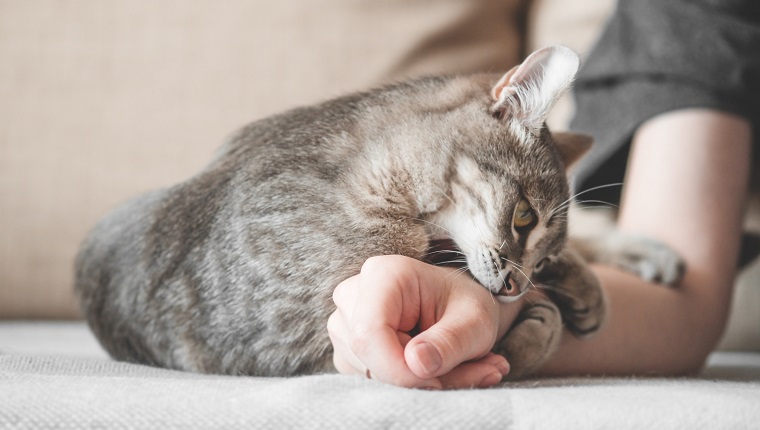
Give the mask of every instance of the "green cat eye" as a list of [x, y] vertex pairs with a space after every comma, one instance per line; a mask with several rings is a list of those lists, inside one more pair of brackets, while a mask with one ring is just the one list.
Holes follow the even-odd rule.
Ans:
[[513, 224], [515, 228], [523, 228], [529, 226], [534, 220], [535, 216], [531, 207], [529, 203], [524, 199], [517, 204], [513, 220]]

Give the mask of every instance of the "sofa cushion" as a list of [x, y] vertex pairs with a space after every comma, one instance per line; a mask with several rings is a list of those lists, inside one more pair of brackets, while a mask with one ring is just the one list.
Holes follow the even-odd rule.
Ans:
[[243, 124], [266, 115], [398, 79], [423, 74], [505, 70], [518, 62], [523, 51], [519, 24], [524, 0], [490, 0], [477, 2], [416, 0], [224, 1], [199, 0], [156, 2], [66, 0], [29, 1], [0, 2], [0, 211], [0, 318], [78, 317], [78, 307], [72, 292], [72, 263], [78, 245], [94, 222], [117, 204], [141, 192], [175, 183], [190, 176], [208, 162], [224, 137]]

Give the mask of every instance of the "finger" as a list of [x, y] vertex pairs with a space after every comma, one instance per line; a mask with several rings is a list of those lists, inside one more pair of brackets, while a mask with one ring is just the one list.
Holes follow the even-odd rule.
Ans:
[[404, 257], [392, 256], [370, 258], [364, 265], [360, 276], [359, 291], [351, 318], [350, 349], [371, 371], [374, 379], [400, 386], [436, 389], [441, 388], [441, 382], [434, 378], [420, 378], [411, 371], [406, 363], [399, 333], [413, 328], [419, 318], [420, 311], [417, 266], [420, 262]]
[[333, 364], [338, 373], [349, 375], [354, 374], [360, 374], [361, 372], [348, 361], [343, 354], [342, 354], [336, 349], [333, 356]]
[[412, 338], [408, 333], [404, 332], [397, 332], [397, 334], [401, 347], [403, 348], [410, 342]]
[[349, 332], [345, 317], [339, 308], [329, 316], [327, 326], [328, 332], [333, 348], [333, 363], [336, 369], [339, 373], [348, 374], [365, 374], [367, 366], [359, 360], [349, 347]]
[[473, 281], [463, 280], [461, 284], [451, 288], [451, 294], [441, 317], [437, 322], [412, 339], [405, 349], [405, 357], [410, 369], [420, 378], [430, 378], [445, 374], [461, 363], [482, 357], [490, 351], [494, 344], [498, 330], [499, 306], [488, 292]]
[[[334, 352], [333, 355], [333, 364], [338, 372], [344, 374], [355, 374], [366, 375], [368, 367], [358, 359], [348, 346], [348, 329], [343, 316], [338, 309], [329, 317], [327, 326]], [[397, 332], [397, 337], [402, 348], [413, 338], [405, 332]]]
[[[355, 304], [359, 284], [358, 276], [353, 276], [340, 283], [334, 291], [333, 300], [337, 307], [336, 311], [328, 318], [328, 331], [334, 349], [333, 360], [335, 367], [340, 373], [349, 374], [368, 374], [366, 365], [359, 360], [349, 347], [349, 331], [346, 314], [351, 314]], [[400, 344], [402, 348], [411, 340], [411, 336], [404, 332], [398, 331], [397, 336]]]
[[343, 309], [345, 311], [352, 309], [355, 302], [358, 291], [359, 280], [359, 276], [353, 276], [341, 282], [333, 291], [333, 301], [337, 307]]
[[456, 366], [448, 373], [439, 378], [442, 383], [444, 388], [453, 389], [478, 387], [485, 388], [498, 384], [509, 371], [509, 365], [504, 357], [489, 352], [489, 354], [478, 360], [463, 363]]

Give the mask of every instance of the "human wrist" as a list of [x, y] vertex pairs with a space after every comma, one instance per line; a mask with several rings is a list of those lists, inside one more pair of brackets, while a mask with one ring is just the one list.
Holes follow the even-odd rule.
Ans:
[[503, 338], [512, 326], [525, 305], [527, 296], [527, 298], [541, 293], [536, 293], [529, 291], [517, 300], [512, 302], [503, 302], [497, 301], [499, 316], [498, 325], [497, 340]]

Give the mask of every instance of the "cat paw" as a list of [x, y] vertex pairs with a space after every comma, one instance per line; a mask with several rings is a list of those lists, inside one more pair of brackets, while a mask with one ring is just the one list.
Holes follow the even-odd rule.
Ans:
[[612, 264], [634, 274], [647, 281], [667, 285], [675, 285], [681, 280], [685, 272], [686, 266], [681, 257], [667, 246], [657, 241], [645, 237], [637, 236], [621, 235], [615, 239], [618, 243], [615, 248], [620, 251], [609, 255]]
[[606, 313], [606, 307], [603, 292], [596, 276], [578, 253], [569, 248], [565, 248], [560, 254], [546, 258], [534, 270], [533, 278], [558, 307], [566, 328], [578, 337], [590, 336], [600, 328], [605, 319]]
[[493, 352], [505, 356], [510, 364], [510, 371], [505, 380], [516, 380], [524, 378], [536, 371], [556, 349], [562, 332], [562, 323], [560, 312], [554, 304], [548, 301], [539, 301], [522, 311], [508, 333], [494, 347]]

